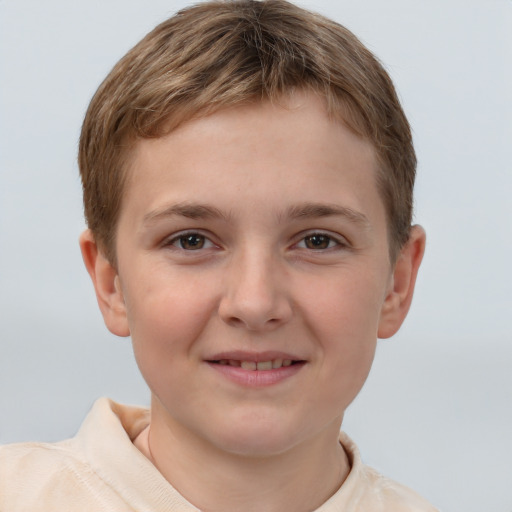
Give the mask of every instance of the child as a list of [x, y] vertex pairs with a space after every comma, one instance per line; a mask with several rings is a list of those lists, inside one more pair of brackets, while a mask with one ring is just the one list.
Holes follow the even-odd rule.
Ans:
[[151, 411], [98, 400], [75, 438], [56, 444], [14, 444], [0, 450], [0, 510], [5, 511], [295, 511], [434, 511], [420, 496], [363, 465], [353, 442], [340, 431], [344, 411], [360, 390], [370, 370], [377, 339], [394, 335], [407, 314], [425, 244], [424, 230], [411, 224], [415, 158], [408, 124], [386, 71], [349, 31], [331, 21], [280, 0], [208, 2], [182, 11], [152, 31], [114, 67], [92, 100], [83, 125], [79, 155], [88, 230], [80, 237], [81, 250], [107, 327], [118, 336], [131, 336], [137, 363], [151, 390]]

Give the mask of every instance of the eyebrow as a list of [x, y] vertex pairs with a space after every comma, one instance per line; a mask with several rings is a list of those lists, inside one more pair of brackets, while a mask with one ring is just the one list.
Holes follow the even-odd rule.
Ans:
[[365, 228], [370, 228], [370, 223], [366, 215], [351, 208], [335, 204], [312, 203], [304, 203], [290, 207], [285, 213], [284, 217], [292, 219], [313, 218], [335, 216], [341, 216], [356, 224], [360, 225]]
[[[367, 217], [362, 213], [347, 207], [335, 204], [330, 204], [311, 202], [307, 202], [292, 206], [278, 214], [278, 221], [301, 219], [305, 219], [334, 216], [339, 216], [344, 217], [348, 220], [365, 228], [370, 227], [370, 223]], [[151, 224], [165, 218], [179, 216], [196, 220], [214, 219], [229, 220], [232, 216], [211, 205], [191, 203], [187, 203], [174, 204], [164, 208], [155, 210], [145, 215], [143, 220], [144, 224]]]
[[151, 224], [159, 220], [171, 217], [178, 216], [199, 220], [206, 219], [228, 219], [229, 215], [227, 215], [217, 208], [209, 205], [190, 203], [177, 203], [164, 208], [155, 210], [145, 215], [143, 220], [144, 224]]

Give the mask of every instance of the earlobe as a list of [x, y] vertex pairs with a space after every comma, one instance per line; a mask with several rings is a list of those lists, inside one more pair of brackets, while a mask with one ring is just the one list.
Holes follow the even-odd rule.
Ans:
[[404, 320], [409, 310], [412, 300], [417, 275], [423, 256], [425, 248], [426, 238], [425, 232], [421, 226], [416, 225], [411, 228], [409, 240], [402, 249], [397, 259], [391, 280], [390, 286], [382, 308], [378, 331], [378, 338], [388, 338], [392, 336], [397, 332]]
[[93, 283], [95, 290], [98, 303], [100, 309], [107, 327], [113, 334], [124, 337], [130, 334], [127, 317], [126, 307], [122, 290], [117, 271], [98, 247], [91, 231], [86, 229], [80, 237], [79, 242], [84, 263]]

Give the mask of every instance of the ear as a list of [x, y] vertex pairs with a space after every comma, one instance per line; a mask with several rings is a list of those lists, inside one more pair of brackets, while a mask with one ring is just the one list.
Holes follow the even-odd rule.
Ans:
[[79, 242], [84, 263], [91, 278], [94, 286], [99, 307], [103, 316], [106, 326], [113, 334], [124, 337], [130, 334], [128, 323], [126, 307], [122, 290], [120, 284], [119, 276], [115, 268], [104, 255], [96, 244], [93, 234], [90, 230], [85, 230], [80, 237]]
[[425, 248], [426, 238], [425, 232], [421, 226], [416, 225], [412, 227], [409, 239], [400, 252], [395, 265], [391, 279], [390, 285], [382, 308], [378, 331], [378, 338], [388, 338], [394, 335], [398, 330], [402, 324], [409, 310], [412, 300], [417, 275], [423, 256]]

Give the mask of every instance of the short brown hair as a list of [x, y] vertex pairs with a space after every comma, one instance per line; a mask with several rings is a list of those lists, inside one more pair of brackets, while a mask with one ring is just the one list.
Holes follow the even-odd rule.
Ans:
[[111, 262], [115, 263], [115, 233], [122, 200], [128, 158], [134, 140], [164, 135], [186, 120], [206, 115], [223, 108], [262, 99], [275, 100], [294, 89], [310, 89], [324, 97], [329, 115], [344, 122], [352, 130], [373, 143], [379, 162], [378, 187], [386, 209], [391, 260], [408, 239], [412, 216], [412, 199], [416, 162], [410, 129], [390, 78], [379, 62], [350, 31], [335, 22], [282, 0], [214, 0], [186, 8], [155, 28], [117, 63], [93, 97], [84, 120], [79, 147], [79, 164], [83, 187], [85, 218], [101, 249]]

